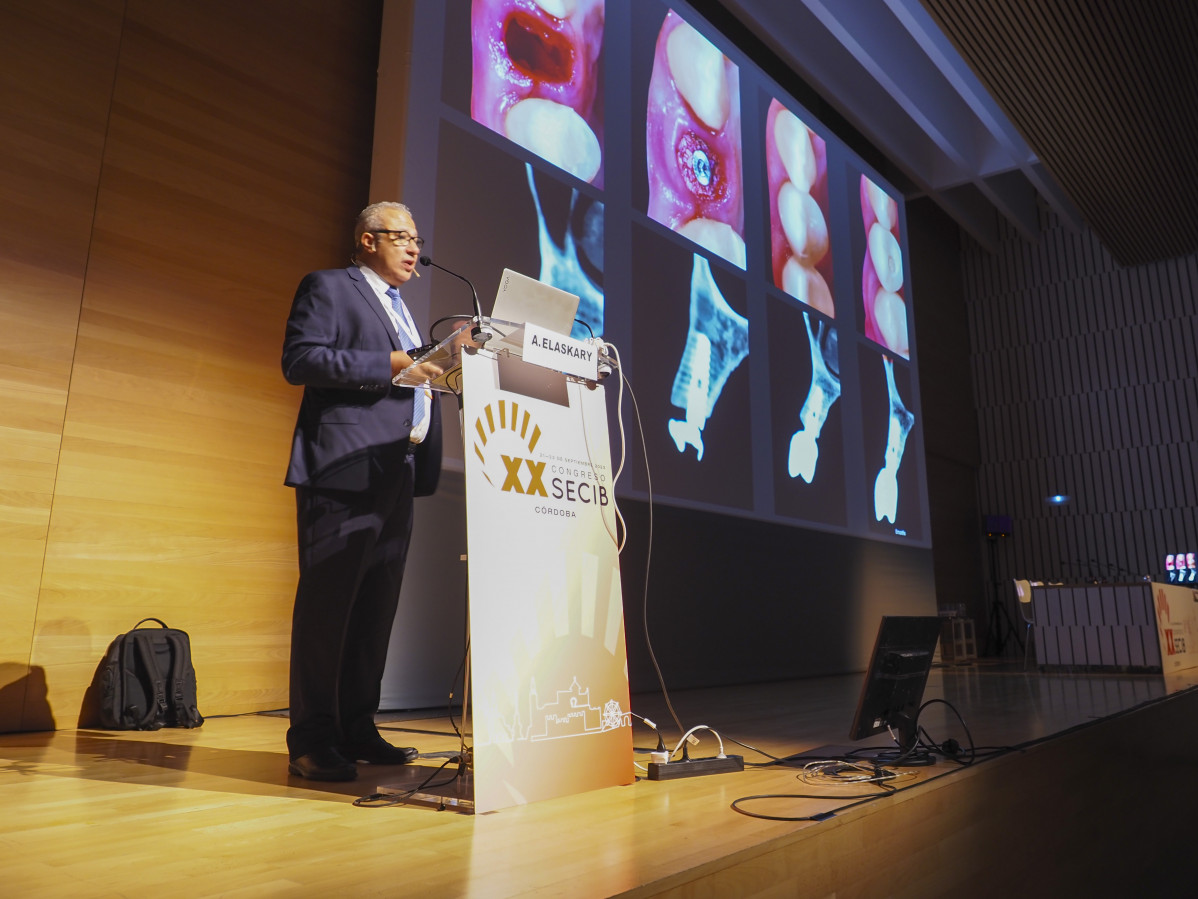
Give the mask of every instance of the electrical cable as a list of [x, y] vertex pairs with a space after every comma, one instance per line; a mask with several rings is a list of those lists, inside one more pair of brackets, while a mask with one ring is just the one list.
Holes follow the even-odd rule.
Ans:
[[687, 752], [688, 738], [697, 731], [702, 730], [710, 731], [716, 737], [719, 744], [719, 753], [717, 757], [722, 759], [727, 757], [724, 750], [723, 739], [719, 733], [707, 725], [696, 725], [684, 733], [678, 743], [670, 754], [670, 758], [677, 754], [680, 748], [683, 752], [683, 758], [688, 759]]
[[[972, 765], [977, 757], [977, 750], [971, 733], [963, 717], [954, 705], [942, 699], [936, 698], [924, 702], [917, 713], [916, 724], [921, 744], [930, 750], [964, 766]], [[960, 758], [961, 748], [957, 741], [948, 739], [941, 743], [936, 743], [924, 727], [918, 725], [918, 720], [924, 709], [933, 704], [944, 704], [954, 715], [961, 726], [968, 741], [969, 753], [968, 761]]]
[[[623, 530], [625, 543], [627, 538], [627, 529], [616, 496], [616, 484], [623, 467], [625, 447], [623, 436], [622, 422], [620, 422], [621, 441], [620, 446], [620, 459], [619, 466], [612, 478], [610, 499], [616, 523], [616, 529], [614, 533], [608, 525], [607, 518], [601, 514], [600, 518], [606, 531], [616, 548], [617, 556], [621, 555], [624, 547], [619, 535]], [[588, 464], [592, 473], [599, 480], [591, 451], [591, 444], [586, 425], [586, 417], [579, 409], [579, 414], [584, 446], [586, 450]], [[602, 344], [615, 352], [615, 345], [608, 343]]]
[[658, 742], [657, 747], [652, 750], [637, 750], [634, 746], [634, 751], [651, 752], [663, 752], [667, 751], [661, 732], [656, 723], [646, 717], [630, 711], [629, 714], [642, 721], [655, 732]]
[[[844, 797], [806, 794], [759, 794], [735, 799], [730, 806], [732, 810], [749, 817], [778, 821], [822, 821], [855, 807], [940, 778], [961, 769], [951, 769], [903, 787], [895, 787], [889, 782], [901, 777], [914, 779], [915, 773], [890, 772], [882, 763], [906, 767], [922, 767], [935, 765], [935, 750], [918, 737], [913, 745], [906, 748], [864, 747], [838, 759], [809, 760], [797, 778], [806, 783], [814, 783], [811, 777], [834, 777], [828, 785], [869, 782], [878, 786], [884, 792], [864, 797], [826, 812], [804, 816], [790, 816], [768, 815], [748, 810], [742, 804], [753, 801], [788, 799], [817, 799], [830, 800]], [[928, 706], [939, 703], [949, 707], [965, 730], [972, 751], [974, 742], [963, 717], [952, 704], [942, 699], [932, 699], [923, 703], [917, 710], [914, 723], [917, 734], [923, 732], [918, 721]], [[802, 757], [792, 757], [781, 760], [782, 764]]]
[[[465, 721], [462, 722], [464, 728], [459, 728], [453, 714], [452, 707], [452, 702], [454, 695], [454, 688], [458, 682], [458, 678], [464, 674], [465, 665], [470, 651], [470, 643], [468, 635], [461, 662], [452, 679], [446, 709], [449, 720], [464, 749], [464, 743], [465, 739], [464, 732]], [[463, 693], [468, 689], [468, 685], [463, 682]]]
[[785, 759], [774, 756], [758, 748], [730, 737], [725, 737], [728, 741], [767, 758], [770, 761], [764, 762], [753, 762], [745, 761], [744, 764], [750, 767], [768, 767], [783, 763]]
[[[738, 798], [730, 804], [732, 810], [748, 817], [766, 820], [791, 822], [812, 821], [822, 821], [842, 813], [852, 808], [894, 795], [898, 790], [880, 785], [881, 793], [852, 797], [838, 797], [815, 794], [758, 794]], [[791, 816], [771, 815], [751, 811], [742, 807], [742, 803], [759, 800], [796, 799], [824, 799], [853, 798], [857, 801], [842, 805], [828, 811], [806, 816]]]
[[408, 790], [398, 794], [387, 794], [375, 792], [355, 799], [352, 804], [357, 807], [368, 808], [383, 808], [406, 804], [415, 795], [423, 790], [437, 788], [451, 784], [460, 776], [460, 770], [455, 772], [449, 779], [439, 783], [433, 782], [437, 775], [456, 759], [448, 758], [437, 768], [432, 771], [422, 782]]
[[453, 314], [438, 319], [429, 326], [429, 339], [435, 344], [441, 342], [433, 336], [434, 330], [440, 325], [449, 321], [473, 321], [473, 315], [457, 314]]
[[[632, 386], [624, 374], [621, 365], [620, 370], [621, 382], [627, 390], [633, 405], [633, 411], [641, 441], [643, 457], [645, 462], [646, 486], [648, 514], [649, 518], [645, 568], [642, 598], [642, 624], [648, 653], [657, 677], [664, 701], [676, 726], [682, 732], [686, 731], [673, 707], [657, 657], [652, 645], [648, 623], [648, 602], [653, 542], [654, 512], [652, 482], [643, 424], [639, 411], [639, 406]], [[622, 409], [619, 416], [622, 423]]]

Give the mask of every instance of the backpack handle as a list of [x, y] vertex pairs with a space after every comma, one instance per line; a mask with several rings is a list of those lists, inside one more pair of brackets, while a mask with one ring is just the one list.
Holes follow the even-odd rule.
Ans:
[[141, 627], [142, 624], [152, 621], [157, 623], [164, 629], [168, 629], [168, 626], [160, 619], [153, 617], [147, 617], [138, 622], [133, 629], [135, 630]]

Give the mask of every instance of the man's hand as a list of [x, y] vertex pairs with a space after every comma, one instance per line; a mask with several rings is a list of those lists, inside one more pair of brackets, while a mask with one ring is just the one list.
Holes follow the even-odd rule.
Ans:
[[410, 367], [409, 372], [417, 376], [423, 381], [432, 382], [443, 373], [443, 368], [434, 361], [430, 360]]
[[404, 351], [391, 351], [391, 366], [393, 378], [402, 371], [408, 370], [409, 376], [413, 375], [423, 381], [433, 381], [443, 372], [443, 368], [438, 364], [430, 360], [423, 362], [418, 365], [414, 364], [414, 360]]

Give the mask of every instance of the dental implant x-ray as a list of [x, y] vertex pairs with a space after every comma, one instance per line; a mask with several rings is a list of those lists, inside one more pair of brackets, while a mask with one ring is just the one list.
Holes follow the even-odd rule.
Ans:
[[691, 283], [688, 333], [684, 350], [672, 387], [671, 404], [686, 411], [683, 419], [669, 419], [668, 429], [679, 453], [684, 453], [688, 446], [695, 448], [699, 462], [704, 456], [703, 431], [729, 376], [748, 354], [748, 319], [738, 314], [725, 300], [713, 278], [708, 259], [694, 253]]
[[897, 474], [904, 454], [907, 437], [915, 422], [915, 416], [904, 406], [895, 382], [893, 360], [887, 356], [883, 358], [890, 409], [886, 448], [883, 466], [876, 476], [874, 490], [874, 514], [877, 521], [885, 519], [893, 524], [897, 518], [898, 490]]
[[788, 473], [791, 478], [800, 477], [809, 485], [814, 479], [819, 452], [818, 440], [831, 408], [842, 392], [839, 372], [837, 330], [821, 320], [814, 330], [809, 313], [803, 312], [811, 358], [812, 376], [809, 392], [799, 414], [800, 429], [791, 436], [788, 457]]
[[602, 335], [604, 328], [604, 295], [602, 289], [586, 274], [579, 257], [578, 250], [580, 245], [591, 264], [599, 271], [603, 271], [603, 230], [604, 208], [603, 203], [593, 202], [582, 215], [580, 225], [575, 224], [575, 213], [579, 200], [579, 192], [574, 188], [571, 193], [565, 233], [560, 247], [550, 233], [536, 184], [534, 169], [526, 162], [525, 166], [530, 191], [535, 207], [538, 226], [538, 244], [541, 260], [538, 280], [578, 296], [579, 302], [576, 321], [571, 336], [578, 339]]

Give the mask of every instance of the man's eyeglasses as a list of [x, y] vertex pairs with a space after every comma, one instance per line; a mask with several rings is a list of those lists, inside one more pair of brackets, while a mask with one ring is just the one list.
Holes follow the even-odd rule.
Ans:
[[410, 243], [414, 243], [418, 249], [422, 249], [425, 243], [423, 238], [410, 236], [406, 231], [400, 230], [394, 230], [376, 229], [369, 232], [375, 234], [384, 234], [388, 236], [394, 245], [401, 248], [406, 246]]

